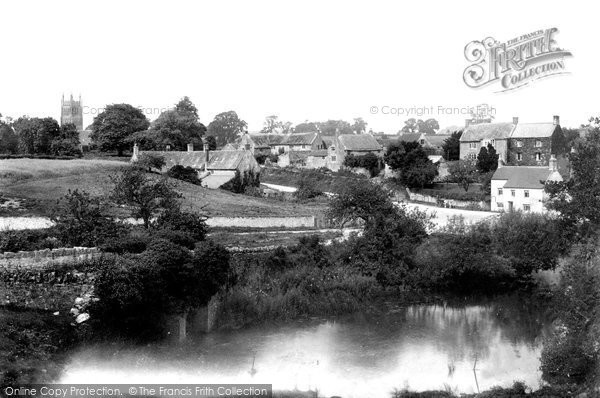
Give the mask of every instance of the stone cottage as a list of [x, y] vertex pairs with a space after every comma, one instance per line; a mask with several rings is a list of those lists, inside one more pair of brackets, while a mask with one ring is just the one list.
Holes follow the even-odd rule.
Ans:
[[145, 154], [160, 156], [164, 158], [166, 164], [161, 171], [165, 172], [176, 165], [194, 168], [197, 172], [202, 181], [202, 185], [206, 187], [216, 189], [233, 179], [238, 171], [242, 177], [249, 174], [259, 175], [261, 169], [251, 151], [239, 150], [240, 151], [231, 150], [209, 151], [206, 143], [202, 151], [195, 151], [192, 144], [188, 144], [188, 151], [141, 151], [135, 143], [131, 162], [137, 162], [139, 158]]

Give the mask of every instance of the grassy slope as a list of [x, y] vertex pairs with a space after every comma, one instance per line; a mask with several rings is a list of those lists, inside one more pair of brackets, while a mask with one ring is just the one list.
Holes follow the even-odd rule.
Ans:
[[[70, 190], [78, 189], [86, 191], [95, 196], [106, 198], [112, 186], [109, 176], [126, 163], [116, 161], [102, 160], [44, 160], [17, 159], [13, 160], [0, 160], [0, 193], [5, 197], [24, 199], [28, 209], [27, 213], [18, 215], [47, 215], [54, 204]], [[187, 183], [176, 181], [177, 188], [184, 196], [184, 208], [203, 212], [210, 216], [284, 216], [313, 215], [321, 213], [324, 208], [324, 204], [303, 204], [251, 197], [220, 190], [211, 190]], [[121, 216], [128, 215], [123, 209], [113, 208], [114, 214]]]

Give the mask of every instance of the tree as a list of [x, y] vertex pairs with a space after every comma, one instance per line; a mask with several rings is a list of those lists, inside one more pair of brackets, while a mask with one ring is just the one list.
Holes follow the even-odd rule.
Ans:
[[51, 150], [51, 142], [56, 138], [60, 136], [60, 127], [57, 121], [52, 118], [31, 118], [24, 116], [16, 120], [13, 125], [19, 140], [19, 152], [31, 154], [48, 154]]
[[295, 126], [294, 131], [294, 133], [299, 133], [314, 132], [319, 131], [319, 129], [316, 123], [306, 121]]
[[223, 146], [233, 141], [244, 133], [247, 126], [246, 122], [240, 119], [235, 111], [228, 111], [216, 115], [213, 121], [208, 125], [208, 134], [216, 138], [218, 146]]
[[198, 171], [193, 168], [189, 166], [175, 165], [168, 170], [167, 175], [172, 178], [179, 179], [179, 180], [188, 182], [196, 185], [200, 185], [201, 181], [198, 177]]
[[356, 156], [352, 154], [347, 155], [344, 159], [344, 166], [351, 168], [363, 168], [368, 171], [371, 178], [375, 177], [380, 173], [381, 169], [381, 159], [376, 155], [372, 153], [366, 153], [368, 154]]
[[298, 183], [298, 187], [294, 195], [298, 200], [308, 200], [323, 195], [322, 191], [318, 189], [316, 182], [308, 176], [302, 175]]
[[485, 173], [496, 170], [498, 166], [498, 162], [499, 156], [496, 152], [495, 148], [490, 144], [488, 144], [487, 147], [482, 147], [477, 157], [477, 168], [481, 173]]
[[78, 190], [70, 191], [58, 202], [52, 213], [51, 218], [55, 225], [55, 232], [58, 239], [64, 244], [71, 246], [85, 246], [94, 247], [100, 245], [109, 239], [116, 237], [126, 229], [123, 225], [115, 222], [107, 213], [105, 205], [97, 198], [90, 197], [87, 192]]
[[202, 147], [202, 138], [206, 133], [207, 129], [199, 120], [197, 109], [188, 97], [186, 96], [177, 103], [174, 108], [161, 113], [157, 119], [153, 122], [148, 130], [140, 131], [134, 134], [129, 140], [130, 143], [137, 142], [142, 148], [146, 149], [163, 150], [168, 145], [174, 150], [186, 150], [188, 144], [192, 144], [197, 147]]
[[54, 138], [51, 143], [51, 152], [55, 155], [63, 156], [67, 156], [80, 155], [79, 145], [80, 143], [79, 137], [79, 133], [76, 127], [73, 123], [66, 123], [65, 125], [61, 126], [59, 136]]
[[149, 229], [151, 218], [160, 211], [176, 205], [176, 200], [182, 196], [175, 191], [173, 185], [164, 177], [160, 178], [156, 176], [147, 174], [140, 168], [131, 166], [126, 168], [119, 174], [111, 177], [114, 186], [111, 197], [117, 204], [123, 204], [131, 206], [131, 216], [136, 219], [142, 219], [145, 227]]
[[451, 136], [444, 140], [442, 147], [443, 151], [443, 157], [448, 161], [455, 161], [460, 159], [460, 138], [462, 134], [462, 131], [456, 131], [451, 134]]
[[18, 148], [19, 142], [18, 137], [12, 126], [4, 122], [0, 121], [0, 154], [14, 154], [18, 152]]
[[600, 227], [600, 181], [597, 177], [600, 173], [600, 129], [593, 127], [585, 139], [578, 141], [573, 150], [568, 156], [570, 162], [572, 174], [570, 179], [565, 182], [552, 182], [546, 183], [546, 190], [549, 194], [549, 200], [546, 205], [548, 208], [558, 211], [565, 225], [576, 230], [584, 236], [592, 232]]
[[328, 208], [327, 213], [328, 218], [342, 227], [349, 222], [360, 219], [365, 223], [369, 223], [379, 214], [389, 214], [394, 212], [394, 205], [391, 200], [389, 194], [379, 186], [369, 182], [351, 180], [349, 183], [344, 185], [339, 193], [331, 201]]
[[422, 188], [427, 185], [431, 184], [438, 173], [437, 168], [429, 159], [427, 154], [417, 142], [408, 142], [402, 141], [395, 143], [391, 143], [388, 148], [384, 156], [385, 162], [389, 165], [391, 169], [400, 172], [400, 181], [405, 185], [411, 188], [416, 187]]
[[113, 104], [107, 106], [105, 110], [98, 115], [94, 120], [92, 124], [92, 132], [90, 136], [93, 142], [103, 151], [109, 151], [116, 150], [119, 156], [123, 156], [123, 151], [131, 145], [131, 141], [129, 139], [134, 133], [147, 130], [150, 124], [148, 120], [141, 110], [128, 104]]
[[352, 126], [353, 130], [358, 134], [363, 134], [366, 132], [366, 128], [368, 124], [368, 123], [363, 120], [364, 119], [360, 117], [354, 119], [354, 123]]
[[277, 131], [281, 126], [280, 127], [280, 122], [277, 115], [270, 115], [265, 118], [265, 120], [263, 128], [260, 133], [267, 134], [275, 134], [279, 132]]
[[471, 183], [477, 182], [477, 169], [473, 162], [466, 160], [459, 160], [449, 164], [449, 175], [451, 178], [451, 180], [459, 185], [467, 192]]
[[436, 130], [439, 130], [439, 124], [436, 119], [431, 118], [424, 121], [421, 119], [409, 118], [405, 123], [400, 132], [403, 133], [422, 133], [431, 135], [436, 133]]
[[149, 172], [151, 172], [153, 168], [160, 171], [166, 164], [164, 156], [159, 155], [150, 153], [143, 153], [138, 159], [136, 164], [137, 166], [145, 169]]
[[345, 121], [341, 120], [328, 120], [325, 122], [320, 122], [317, 124], [318, 128], [323, 135], [332, 136], [336, 134], [354, 134], [353, 126], [349, 123]]
[[208, 149], [212, 151], [217, 149], [217, 141], [215, 137], [211, 135], [207, 135], [205, 138], [206, 144], [208, 145]]

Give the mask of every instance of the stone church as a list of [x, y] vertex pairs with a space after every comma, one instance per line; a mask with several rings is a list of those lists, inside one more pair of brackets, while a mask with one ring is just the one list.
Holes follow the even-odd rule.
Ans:
[[91, 142], [90, 135], [91, 131], [89, 129], [84, 129], [83, 124], [83, 108], [81, 96], [80, 94], [78, 100], [74, 99], [72, 94], [65, 100], [64, 93], [61, 100], [61, 113], [60, 122], [61, 126], [70, 123], [74, 124], [79, 133], [80, 149], [85, 150], [88, 148]]

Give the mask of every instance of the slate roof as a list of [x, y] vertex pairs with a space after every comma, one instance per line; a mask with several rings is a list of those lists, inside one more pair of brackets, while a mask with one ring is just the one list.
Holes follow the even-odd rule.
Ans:
[[349, 134], [345, 135], [341, 135], [337, 138], [340, 144], [344, 150], [353, 151], [374, 151], [381, 150], [382, 146], [378, 142], [372, 135], [368, 134], [364, 134], [356, 135]]
[[460, 142], [468, 142], [479, 141], [487, 139], [501, 139], [509, 137], [515, 126], [511, 123], [482, 123], [480, 124], [470, 125], [465, 128], [460, 138]]
[[[195, 169], [203, 169], [205, 161], [205, 155], [204, 151], [140, 151], [138, 155], [149, 154], [156, 155], [164, 157], [167, 170], [176, 165], [181, 165], [187, 167], [191, 167]], [[236, 170], [240, 164], [249, 153], [246, 151], [237, 151], [224, 150], [220, 151], [209, 151], [209, 163], [207, 168], [210, 170]]]
[[318, 135], [318, 133], [313, 132], [309, 133], [289, 134], [284, 136], [279, 145], [310, 145], [314, 142]]
[[520, 123], [516, 125], [516, 126], [510, 138], [544, 138], [551, 137], [557, 127], [558, 126], [551, 123]]
[[289, 156], [290, 162], [295, 162], [305, 160], [309, 157], [311, 156], [316, 157], [321, 157], [323, 158], [328, 156], [328, 151], [326, 150], [311, 150], [309, 151], [292, 151], [288, 152]]
[[512, 188], [521, 189], [541, 189], [545, 186], [541, 181], [547, 181], [553, 172], [547, 167], [525, 166], [504, 166], [499, 168], [498, 168], [492, 177], [492, 180], [505, 180], [507, 181], [503, 187], [508, 189]]

